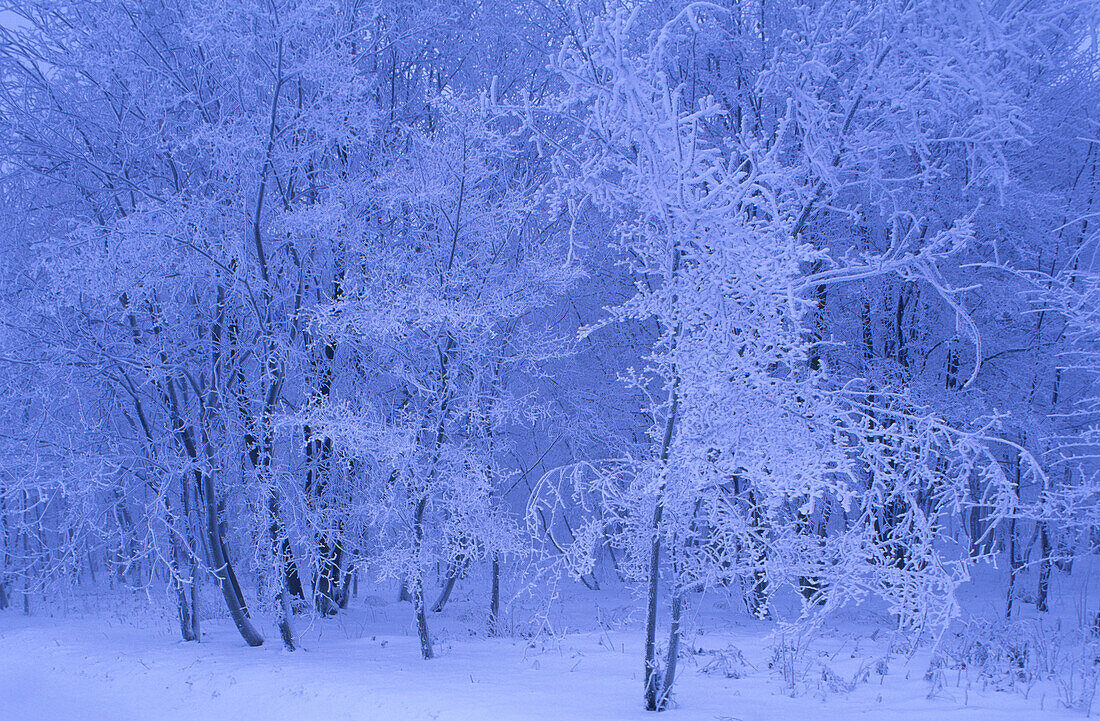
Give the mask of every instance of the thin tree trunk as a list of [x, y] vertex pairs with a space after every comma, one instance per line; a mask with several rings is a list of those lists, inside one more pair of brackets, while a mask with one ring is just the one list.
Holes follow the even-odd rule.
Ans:
[[442, 612], [452, 592], [460, 574], [460, 564], [457, 560], [450, 564], [448, 573], [443, 587], [437, 599], [430, 609], [434, 613], [438, 613]]
[[434, 653], [428, 629], [422, 579], [418, 574], [414, 581], [414, 589], [413, 593], [416, 610], [418, 635], [422, 657], [425, 661], [434, 658]]
[[263, 644], [263, 638], [249, 620], [246, 608], [241, 602], [239, 586], [234, 587], [235, 578], [229, 575], [229, 562], [224, 552], [224, 543], [217, 517], [217, 504], [212, 480], [209, 476], [203, 477], [201, 471], [196, 471], [196, 480], [203, 491], [203, 496], [206, 507], [207, 531], [212, 558], [214, 575], [218, 580], [230, 615], [239, 632], [248, 645], [255, 647]]
[[[1018, 556], [1016, 525], [1015, 517], [1008, 519], [1008, 548], [1010, 575], [1006, 598], [1006, 608], [1005, 615], [1006, 619], [1011, 618], [1013, 609], [1016, 584], [1021, 565]], [[1021, 459], [1018, 453], [1015, 462], [1015, 475], [1013, 483], [1013, 489], [1017, 502], [1019, 501], [1021, 473]]]
[[1015, 519], [1009, 519], [1008, 526], [1009, 543], [1008, 547], [1009, 561], [1009, 581], [1006, 596], [1005, 618], [1010, 619], [1012, 615], [1017, 577], [1019, 570], [1019, 565], [1016, 560], [1016, 542]]
[[763, 517], [760, 511], [755, 490], [749, 489], [748, 494], [754, 530], [758, 538], [750, 550], [753, 555], [752, 585], [746, 597], [746, 604], [748, 612], [755, 617], [762, 620], [770, 618], [770, 611], [768, 605], [768, 583], [766, 569], [766, 553], [764, 539]]
[[1048, 599], [1051, 571], [1051, 546], [1047, 526], [1044, 521], [1040, 526], [1039, 536], [1040, 540], [1041, 558], [1040, 562], [1036, 606], [1038, 612], [1048, 612]]
[[438, 422], [435, 435], [434, 446], [425, 488], [416, 505], [414, 513], [414, 552], [415, 566], [412, 578], [413, 587], [412, 591], [417, 619], [417, 625], [422, 655], [426, 660], [434, 657], [428, 626], [423, 588], [422, 560], [424, 529], [424, 515], [427, 507], [428, 497], [442, 451], [446, 428], [445, 424], [449, 409], [449, 366], [455, 346], [454, 338], [448, 334], [446, 348], [440, 352], [440, 401]]
[[171, 509], [166, 500], [166, 521], [169, 525], [170, 547], [170, 561], [172, 582], [175, 586], [177, 601], [177, 607], [180, 625], [181, 637], [186, 642], [197, 640], [194, 621], [192, 619], [192, 608], [187, 592], [188, 585], [182, 578], [184, 561], [177, 530], [173, 531], [171, 527], [172, 519]]
[[[199, 565], [196, 555], [193, 551], [189, 556], [187, 566], [191, 580], [189, 585], [191, 629], [196, 642], [201, 642], [202, 636], [201, 631], [199, 609], [199, 587], [201, 579]], [[184, 510], [184, 526], [193, 542], [197, 543], [200, 535], [197, 516], [198, 512], [197, 500], [192, 498], [192, 493], [198, 489], [193, 488], [185, 476], [181, 481], [181, 492]]]
[[420, 568], [420, 559], [423, 543], [423, 516], [426, 509], [427, 497], [422, 497], [417, 504], [414, 515], [415, 556], [416, 564], [412, 577], [413, 588], [412, 593], [416, 613], [418, 634], [422, 656], [426, 660], [432, 659], [434, 654], [428, 628], [425, 602], [424, 597], [422, 572]]
[[293, 596], [305, 600], [304, 591], [301, 580], [285, 530], [281, 528], [283, 540], [282, 543], [281, 556], [285, 561], [285, 569], [284, 567], [285, 581], [288, 592]]
[[[663, 512], [663, 483], [658, 493], [650, 528], [652, 535], [647, 594], [646, 636], [645, 640], [644, 697], [646, 710], [661, 710], [659, 703], [659, 695], [661, 691], [660, 671], [656, 655], [656, 634], [661, 540], [661, 524]], [[666, 471], [678, 410], [679, 396], [677, 390], [677, 383], [674, 379], [671, 394], [670, 412], [666, 422], [660, 458], [662, 473]]]
[[236, 574], [231, 560], [232, 556], [228, 543], [225, 539], [227, 532], [227, 524], [222, 521], [219, 525], [221, 537], [221, 546], [223, 558], [225, 559], [225, 572], [233, 592], [235, 594], [245, 616], [251, 618], [246, 599]]
[[186, 642], [196, 641], [191, 613], [191, 606], [187, 595], [185, 586], [181, 580], [177, 579], [175, 581], [177, 593], [177, 606], [182, 640]]
[[661, 686], [661, 691], [656, 704], [656, 710], [661, 711], [666, 709], [670, 700], [671, 690], [675, 677], [682, 632], [681, 623], [683, 597], [681, 592], [676, 591], [673, 596], [671, 607], [670, 634], [665, 669]]
[[352, 591], [353, 585], [356, 577], [352, 570], [348, 569], [344, 573], [342, 584], [338, 596], [337, 603], [340, 609], [347, 609]]
[[660, 675], [656, 657], [656, 635], [660, 554], [660, 527], [663, 510], [663, 504], [658, 500], [653, 516], [650, 529], [653, 536], [651, 545], [647, 594], [645, 640], [644, 652], [645, 656], [644, 696], [646, 710], [654, 711], [658, 710], [658, 698], [660, 682]]
[[[205, 508], [206, 530], [213, 573], [218, 580], [230, 615], [242, 637], [249, 646], [261, 646], [263, 638], [249, 620], [239, 592], [239, 587], [235, 588], [229, 574], [229, 562], [226, 555], [222, 530], [218, 520], [218, 505], [212, 477], [199, 467], [194, 472], [194, 478]], [[198, 450], [179, 412], [179, 404], [173, 380], [168, 379], [167, 386], [170, 401], [171, 419], [177, 436], [194, 464], [199, 464]]]
[[277, 623], [285, 649], [293, 652], [296, 648], [294, 636], [290, 620], [292, 613], [290, 606], [289, 593], [285, 583], [285, 576], [281, 571], [286, 568], [285, 559], [281, 559], [281, 551], [285, 546], [285, 539], [280, 537], [278, 502], [275, 492], [271, 489], [268, 496], [269, 526], [269, 535], [272, 548], [275, 552], [275, 574], [283, 580], [276, 593], [276, 601], [279, 611], [279, 615]]
[[[238, 359], [240, 354], [239, 345], [239, 329], [234, 321], [228, 325], [229, 352], [230, 362], [235, 368], [235, 392], [238, 417], [244, 428], [243, 442], [247, 457], [254, 472], [260, 474], [263, 461], [259, 430], [255, 417], [250, 409], [251, 403], [248, 397], [244, 370]], [[276, 553], [276, 557], [284, 559], [285, 565], [282, 571], [284, 585], [290, 593], [304, 600], [305, 596], [297, 566], [294, 560], [285, 528], [280, 525], [278, 532], [283, 541], [282, 546]]]
[[490, 606], [489, 613], [488, 624], [489, 636], [495, 636], [499, 634], [500, 579], [500, 570], [499, 555], [494, 553], [492, 561]]
[[[30, 575], [28, 571], [24, 576], [22, 593], [23, 609], [24, 615], [30, 615]], [[23, 554], [25, 559], [30, 559], [28, 534], [25, 527], [21, 532], [23, 544]], [[29, 494], [25, 489], [23, 492], [23, 511], [22, 516], [25, 521], [29, 508]]]
[[[341, 529], [338, 521], [334, 537], [328, 538], [322, 533], [317, 540], [320, 563], [314, 582], [314, 603], [317, 611], [323, 615], [332, 615], [345, 604], [340, 604], [340, 583], [343, 575], [342, 564], [343, 551], [340, 539]], [[326, 503], [325, 492], [333, 472], [333, 446], [331, 437], [313, 438], [311, 430], [307, 425], [304, 429], [306, 446], [306, 491], [314, 496], [322, 506]], [[337, 348], [334, 341], [329, 340], [314, 357], [313, 365], [316, 371], [317, 382], [312, 401], [321, 408], [331, 400], [334, 372], [334, 366]], [[339, 302], [344, 296], [344, 269], [341, 250], [336, 257], [332, 285], [332, 302]]]

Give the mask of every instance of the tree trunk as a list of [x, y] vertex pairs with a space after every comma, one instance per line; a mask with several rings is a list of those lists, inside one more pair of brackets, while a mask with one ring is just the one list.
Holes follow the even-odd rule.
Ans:
[[433, 613], [437, 613], [442, 612], [452, 592], [460, 574], [460, 563], [456, 562], [451, 562], [444, 585], [437, 599], [431, 608]]
[[[189, 585], [190, 621], [191, 630], [196, 642], [201, 642], [202, 636], [201, 631], [199, 609], [199, 595], [200, 575], [199, 560], [193, 552], [188, 554], [187, 565], [188, 572], [191, 580]], [[197, 544], [201, 535], [198, 514], [198, 500], [191, 495], [199, 490], [191, 486], [185, 476], [181, 481], [181, 494], [183, 502], [184, 518], [184, 528], [189, 538]]]
[[[320, 560], [318, 572], [314, 578], [314, 604], [318, 612], [325, 616], [335, 614], [340, 606], [340, 583], [343, 575], [342, 564], [343, 553], [340, 538], [341, 529], [338, 521], [335, 536], [330, 539], [323, 534], [317, 539], [318, 556]], [[306, 491], [314, 496], [322, 507], [326, 504], [325, 493], [333, 472], [333, 450], [332, 439], [326, 435], [315, 439], [310, 427], [305, 425]], [[330, 340], [324, 344], [319, 353], [315, 353], [313, 364], [317, 381], [313, 396], [313, 403], [322, 407], [329, 402], [332, 394], [336, 348], [335, 342]], [[332, 300], [339, 301], [343, 296], [343, 271], [341, 262], [338, 257], [332, 285]]]
[[750, 551], [753, 555], [752, 585], [746, 596], [746, 608], [751, 615], [762, 620], [770, 618], [770, 613], [768, 599], [768, 583], [766, 569], [766, 550], [763, 536], [765, 532], [763, 517], [758, 504], [755, 491], [750, 489], [748, 493], [754, 532], [757, 537]]
[[278, 610], [278, 617], [277, 624], [284, 647], [288, 651], [294, 651], [296, 647], [294, 636], [290, 620], [292, 614], [284, 570], [287, 566], [286, 559], [282, 557], [282, 550], [289, 547], [285, 539], [280, 536], [279, 512], [277, 495], [272, 482], [268, 488], [269, 537], [274, 555], [274, 574], [281, 580], [275, 598]]
[[1048, 612], [1048, 599], [1051, 571], [1051, 546], [1047, 526], [1044, 521], [1040, 526], [1040, 545], [1041, 553], [1036, 604], [1037, 612]]
[[489, 636], [497, 636], [499, 632], [500, 580], [500, 570], [499, 555], [494, 553], [492, 562], [491, 583], [491, 590], [490, 605], [488, 623]]
[[660, 674], [657, 665], [655, 640], [656, 636], [660, 546], [660, 526], [663, 507], [659, 501], [654, 511], [650, 529], [653, 536], [651, 547], [647, 594], [645, 640], [644, 698], [646, 710], [653, 711], [659, 710], [658, 705]]
[[[1011, 618], [1014, 604], [1014, 598], [1017, 579], [1021, 566], [1017, 545], [1016, 520], [1014, 517], [1009, 519], [1007, 524], [1009, 565], [1010, 571], [1009, 582], [1006, 596], [1006, 608], [1005, 615], [1006, 619]], [[1013, 489], [1017, 502], [1019, 502], [1021, 473], [1021, 459], [1018, 452], [1015, 461], [1015, 474], [1013, 484]]]
[[[235, 369], [235, 386], [236, 408], [239, 420], [244, 427], [243, 444], [252, 469], [260, 477], [263, 473], [262, 466], [270, 461], [264, 457], [265, 450], [260, 441], [261, 430], [251, 409], [251, 402], [248, 396], [244, 368], [238, 360], [240, 354], [239, 343], [239, 331], [236, 321], [228, 325], [229, 353], [230, 363]], [[279, 519], [274, 520], [281, 525], [277, 530], [278, 534], [283, 540], [282, 547], [275, 552], [276, 557], [284, 559], [285, 565], [281, 571], [284, 577], [282, 583], [288, 592], [304, 600], [305, 596], [300, 577], [290, 546], [288, 536]], [[279, 388], [273, 383], [272, 388], [277, 393]]]
[[[205, 470], [198, 454], [198, 446], [190, 428], [184, 422], [174, 380], [169, 378], [166, 384], [170, 418], [175, 436], [196, 468], [193, 472], [197, 492], [205, 511], [205, 533], [211, 558], [211, 569], [218, 581], [230, 615], [242, 637], [250, 647], [263, 645], [263, 638], [249, 620], [242, 593], [231, 567], [218, 514], [219, 508], [212, 475]], [[203, 427], [201, 437], [207, 462], [213, 463], [214, 454], [209, 436]], [[219, 288], [219, 316], [223, 300], [223, 292]], [[162, 351], [161, 360], [167, 365], [166, 358]]]
[[345, 571], [342, 583], [338, 593], [337, 603], [340, 609], [347, 609], [351, 595], [353, 584], [355, 577], [351, 569]]
[[1019, 567], [1016, 557], [1017, 554], [1016, 541], [1015, 518], [1008, 521], [1008, 532], [1009, 540], [1008, 544], [1009, 566], [1009, 581], [1006, 596], [1006, 602], [1005, 619], [1011, 619], [1014, 603], [1015, 589]]
[[251, 618], [251, 615], [244, 594], [237, 577], [231, 560], [232, 554], [225, 538], [227, 531], [227, 524], [223, 522], [219, 524], [221, 538], [221, 546], [223, 558], [225, 559], [225, 572], [233, 592], [236, 596], [238, 602], [245, 616]]
[[[178, 613], [182, 640], [186, 642], [198, 640], [195, 623], [192, 617], [192, 607], [187, 591], [190, 584], [185, 582], [182, 577], [184, 566], [184, 560], [178, 536], [179, 531], [170, 529], [172, 521], [170, 508], [166, 503], [166, 521], [169, 525], [170, 547], [170, 569], [172, 582], [175, 586]], [[192, 584], [197, 579], [192, 578]]]
[[422, 656], [426, 660], [432, 659], [434, 654], [428, 628], [423, 588], [423, 579], [420, 564], [423, 542], [423, 516], [426, 509], [427, 497], [422, 497], [418, 502], [414, 514], [415, 560], [416, 566], [413, 571], [412, 580], [413, 587], [412, 591], [417, 621], [417, 627]]
[[655, 710], [662, 711], [667, 709], [671, 694], [671, 690], [675, 677], [682, 631], [681, 624], [683, 597], [682, 592], [676, 591], [672, 599], [669, 643], [665, 668], [660, 694], [657, 701]]
[[340, 588], [342, 575], [342, 562], [343, 552], [338, 540], [331, 546], [328, 540], [322, 536], [318, 541], [320, 564], [314, 583], [314, 599], [315, 607], [320, 615], [327, 616], [335, 614], [340, 606]]
[[198, 640], [195, 634], [191, 613], [191, 607], [186, 590], [185, 586], [181, 580], [177, 579], [175, 581], [177, 593], [177, 606], [182, 640], [186, 642], [194, 641]]
[[218, 581], [231, 617], [242, 637], [249, 646], [257, 647], [263, 644], [263, 638], [249, 620], [247, 610], [241, 601], [239, 586], [234, 586], [235, 576], [231, 577], [229, 561], [225, 553], [224, 541], [220, 525], [217, 519], [217, 507], [216, 498], [211, 478], [196, 469], [195, 474], [197, 483], [201, 489], [206, 508], [207, 526], [206, 530], [208, 537], [213, 566], [212, 570]]
[[[662, 480], [657, 492], [650, 531], [652, 535], [647, 596], [646, 636], [645, 640], [644, 697], [646, 710], [661, 710], [658, 697], [661, 692], [660, 673], [657, 663], [655, 643], [660, 565], [660, 553], [664, 487], [672, 443], [678, 416], [679, 396], [679, 377], [675, 364], [671, 370], [671, 387], [669, 391], [669, 413], [666, 421], [659, 458]], [[672, 251], [671, 270], [673, 279], [677, 276], [680, 262], [680, 250], [674, 240]], [[679, 325], [671, 329], [671, 351], [676, 350]], [[672, 301], [674, 307], [678, 298], [673, 294]]]
[[[22, 592], [23, 610], [24, 615], [30, 615], [30, 582], [29, 573], [24, 575]], [[24, 528], [21, 533], [23, 544], [23, 554], [24, 558], [29, 560], [30, 556], [28, 534]], [[22, 516], [25, 520], [29, 509], [29, 494], [25, 489], [23, 492], [23, 511]]]
[[304, 591], [287, 535], [284, 528], [279, 530], [283, 538], [281, 554], [286, 564], [284, 569], [285, 581], [288, 592], [293, 596], [305, 600]]
[[422, 578], [418, 573], [413, 581], [414, 585], [413, 595], [416, 612], [418, 637], [423, 660], [429, 660], [435, 657], [429, 633], [423, 588]]

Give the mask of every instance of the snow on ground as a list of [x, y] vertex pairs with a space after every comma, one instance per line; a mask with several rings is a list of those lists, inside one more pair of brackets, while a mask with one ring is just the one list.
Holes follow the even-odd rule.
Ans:
[[[433, 618], [440, 657], [427, 663], [419, 659], [409, 606], [372, 597], [356, 599], [347, 613], [299, 629], [305, 650], [291, 654], [280, 649], [269, 627], [265, 647], [248, 649], [228, 622], [207, 621], [203, 644], [179, 643], [168, 620], [134, 613], [105, 620], [103, 615], [76, 617], [24, 616], [13, 608], [0, 613], [0, 718], [4, 721], [138, 721], [223, 719], [236, 721], [321, 720], [330, 721], [420, 720], [460, 721], [653, 719], [641, 709], [641, 631], [635, 602], [625, 595], [594, 595], [557, 619], [558, 633], [536, 639], [474, 637], [466, 628], [478, 608], [461, 599]], [[748, 620], [716, 603], [696, 615], [676, 693], [676, 707], [661, 717], [670, 721], [767, 721], [793, 719], [884, 719], [890, 721], [1000, 721], [1083, 718], [1083, 711], [1065, 709], [1055, 684], [1036, 684], [1027, 694], [996, 691], [961, 672], [946, 672], [942, 688], [930, 696], [927, 649], [910, 656], [889, 652], [892, 636], [880, 618], [866, 612], [822, 629], [810, 649], [793, 662], [801, 669], [795, 696], [786, 691], [779, 664], [768, 665], [774, 655], [773, 624]], [[570, 621], [598, 616], [603, 622], [586, 629]]]

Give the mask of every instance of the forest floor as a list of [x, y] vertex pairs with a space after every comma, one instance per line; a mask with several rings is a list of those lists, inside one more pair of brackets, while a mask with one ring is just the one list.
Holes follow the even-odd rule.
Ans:
[[[533, 637], [486, 638], [472, 632], [482, 599], [461, 589], [444, 613], [431, 617], [439, 658], [420, 661], [410, 605], [362, 595], [335, 618], [298, 623], [303, 649], [292, 654], [281, 649], [270, 627], [264, 647], [248, 649], [227, 621], [206, 621], [202, 644], [180, 642], [167, 619], [117, 605], [110, 611], [25, 616], [15, 608], [0, 612], [0, 718], [4, 721], [140, 721], [221, 719], [227, 721], [399, 721], [613, 720], [655, 718], [641, 710], [642, 626], [637, 602], [627, 594], [604, 592], [571, 598], [553, 618], [554, 631]], [[660, 717], [669, 721], [744, 721], [880, 719], [891, 721], [1022, 721], [1085, 718], [1084, 708], [1067, 708], [1067, 701], [1093, 693], [1069, 681], [991, 674], [975, 666], [949, 668], [928, 681], [930, 650], [903, 653], [886, 616], [868, 611], [851, 613], [803, 637], [784, 637], [774, 623], [753, 620], [719, 602], [698, 604], [693, 615], [672, 709]]]

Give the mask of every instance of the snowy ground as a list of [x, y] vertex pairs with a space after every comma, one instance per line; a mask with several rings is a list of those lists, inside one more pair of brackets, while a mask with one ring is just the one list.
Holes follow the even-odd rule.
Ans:
[[[371, 721], [376, 720], [603, 720], [654, 718], [640, 709], [641, 629], [630, 597], [594, 594], [557, 619], [560, 632], [532, 641], [519, 637], [491, 639], [472, 636], [466, 629], [476, 607], [461, 599], [433, 619], [441, 657], [427, 663], [419, 659], [408, 606], [368, 596], [343, 615], [300, 628], [304, 652], [282, 652], [269, 628], [266, 646], [248, 649], [227, 622], [206, 622], [204, 643], [179, 643], [168, 620], [135, 613], [73, 617], [24, 616], [12, 609], [0, 613], [0, 718], [4, 721], [138, 721], [186, 719]], [[779, 664], [774, 664], [774, 625], [745, 619], [718, 603], [698, 614], [676, 693], [676, 707], [661, 717], [669, 720], [754, 721], [789, 719], [885, 719], [892, 721], [1079, 719], [1085, 712], [1065, 708], [1058, 684], [1038, 682], [1021, 692], [994, 691], [988, 682], [964, 671], [946, 671], [936, 692], [925, 678], [929, 657], [926, 649], [909, 656], [890, 650], [892, 636], [882, 619], [869, 612], [823, 628], [810, 648], [795, 660], [799, 676], [794, 696], [786, 688]], [[570, 632], [568, 621], [596, 617], [594, 603], [602, 623]]]

